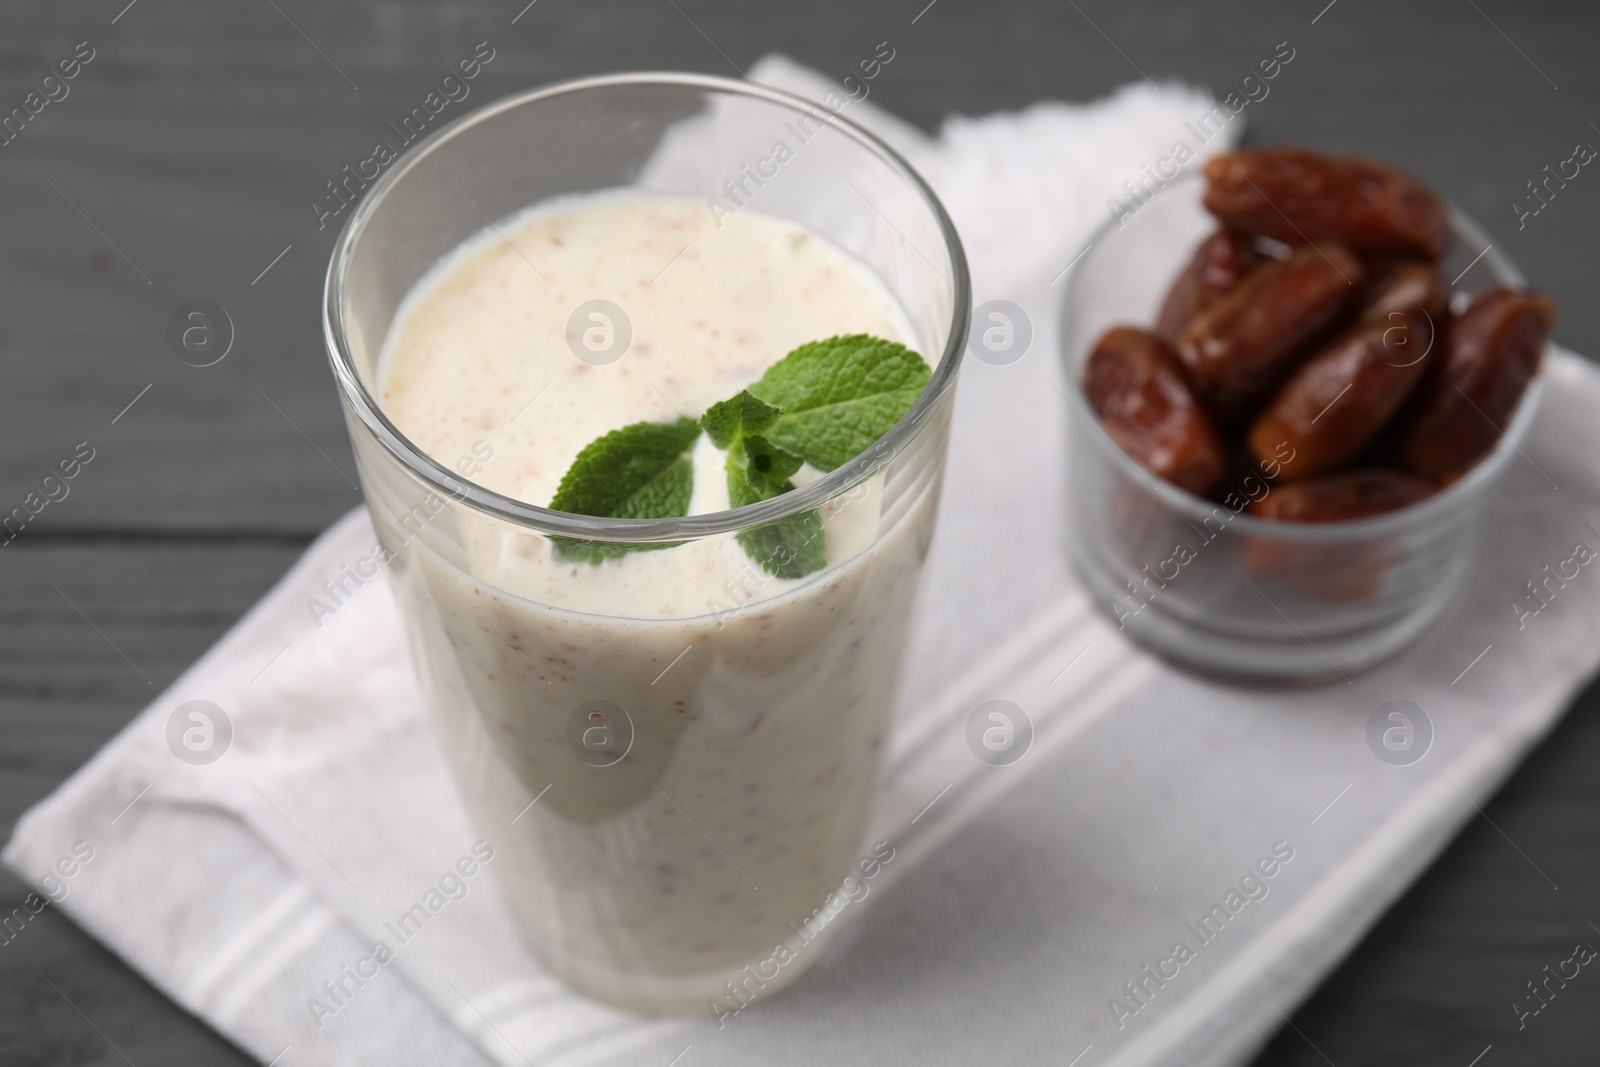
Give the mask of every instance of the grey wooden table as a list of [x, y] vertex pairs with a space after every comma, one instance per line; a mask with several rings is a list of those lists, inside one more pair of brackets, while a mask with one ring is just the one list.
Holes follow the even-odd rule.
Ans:
[[[6, 0], [0, 4], [0, 115], [46, 89], [53, 96], [0, 151], [0, 512], [18, 504], [84, 440], [95, 457], [0, 555], [0, 836], [231, 625], [327, 523], [357, 502], [352, 463], [320, 340], [316, 302], [334, 228], [318, 229], [307, 202], [478, 41], [491, 40], [497, 56], [474, 87], [480, 100], [545, 81], [624, 68], [679, 68], [731, 74], [771, 49], [840, 73], [872, 42], [893, 40], [898, 58], [873, 98], [929, 129], [949, 112], [980, 113], [1051, 97], [1085, 101], [1144, 74], [1230, 90], [1282, 40], [1297, 49], [1293, 73], [1250, 109], [1253, 141], [1286, 140], [1386, 157], [1418, 172], [1487, 224], [1495, 241], [1562, 304], [1557, 338], [1581, 352], [1600, 353], [1600, 303], [1593, 298], [1600, 234], [1600, 175], [1583, 172], [1521, 227], [1511, 204], [1580, 140], [1600, 145], [1600, 8], [1579, 2], [1240, 0], [1209, 4], [941, 0], [821, 0], [781, 5], [712, 0], [470, 0], [363, 0], [339, 4], [299, 0]], [[1261, 1064], [1437, 1064], [1512, 1064], [1593, 1064], [1600, 1055], [1600, 978], [1582, 977], [1520, 1032], [1510, 1003], [1600, 921], [1600, 689], [1590, 688], [1561, 728], [1270, 1044]], [[0, 1061], [9, 1064], [245, 1064], [247, 1059], [50, 909], [0, 954]], [[178, 362], [163, 339], [169, 313], [195, 297], [223, 305], [237, 330], [228, 358], [204, 370]], [[0, 909], [20, 904], [25, 887], [0, 872]], [[77, 58], [74, 79], [41, 84], [60, 61]]]

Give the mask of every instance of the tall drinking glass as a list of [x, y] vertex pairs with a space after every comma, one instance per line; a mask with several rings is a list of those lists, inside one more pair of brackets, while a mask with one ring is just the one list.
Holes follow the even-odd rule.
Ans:
[[[968, 327], [970, 295], [964, 254], [948, 217], [923, 180], [888, 146], [826, 107], [743, 82], [679, 74], [628, 74], [558, 84], [498, 101], [434, 133], [389, 168], [350, 217], [334, 252], [326, 285], [325, 330], [369, 509], [383, 547], [431, 717], [473, 824], [496, 849], [493, 870], [510, 914], [532, 955], [582, 992], [632, 1010], [684, 1013], [743, 1003], [791, 981], [815, 956], [850, 885], [875, 861], [861, 852], [907, 648], [905, 639], [932, 530], [957, 370]], [[727, 209], [732, 183], [764, 212], [799, 223], [869, 266], [898, 304], [934, 374], [912, 409], [867, 452], [789, 493], [740, 509], [673, 519], [608, 519], [557, 512], [476, 485], [452, 456], [429, 456], [394, 425], [378, 400], [379, 359], [405, 297], [442, 257], [495, 221], [555, 197], [617, 188], [690, 197]], [[672, 613], [629, 601], [580, 564], [547, 595], [529, 595], [524, 572], [551, 560], [552, 538], [669, 545], [641, 556], [705, 586], [704, 604]], [[749, 530], [820, 517], [828, 533], [828, 566], [801, 579], [776, 578], [748, 551]]]

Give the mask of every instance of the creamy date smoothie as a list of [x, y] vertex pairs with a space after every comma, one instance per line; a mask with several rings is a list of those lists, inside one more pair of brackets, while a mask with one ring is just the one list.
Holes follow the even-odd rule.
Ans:
[[[433, 550], [421, 528], [438, 524], [428, 505], [380, 523], [441, 738], [477, 829], [495, 844], [501, 893], [533, 953], [568, 982], [629, 1009], [697, 1012], [773, 990], [800, 972], [838, 908], [840, 886], [893, 854], [864, 851], [865, 830], [905, 656], [908, 621], [932, 527], [938, 464], [904, 470], [890, 493], [880, 471], [815, 510], [827, 566], [793, 577], [735, 536], [710, 537], [595, 560], [564, 553], [556, 541], [451, 511], [455, 559]], [[756, 381], [792, 349], [825, 338], [863, 333], [925, 351], [904, 310], [870, 268], [809, 228], [750, 208], [719, 218], [700, 200], [634, 191], [561, 198], [489, 227], [441, 261], [415, 285], [394, 319], [377, 370], [376, 399], [397, 428], [427, 454], [483, 487], [528, 504], [550, 505], [577, 456], [593, 441], [625, 425], [694, 419]], [[731, 503], [724, 453], [704, 434], [690, 447], [690, 516], [726, 511]], [[792, 477], [800, 487], [824, 473], [806, 463]]]
[[726, 1015], [798, 976], [894, 852], [892, 843], [865, 840], [932, 528], [956, 379], [969, 325], [970, 288], [959, 240], [938, 199], [891, 147], [819, 104], [743, 81], [675, 73], [624, 73], [537, 88], [489, 104], [422, 139], [374, 180], [350, 212], [330, 259], [324, 330], [366, 499], [436, 733], [475, 831], [495, 846], [494, 874], [517, 934], [542, 966], [574, 987], [627, 1010]]

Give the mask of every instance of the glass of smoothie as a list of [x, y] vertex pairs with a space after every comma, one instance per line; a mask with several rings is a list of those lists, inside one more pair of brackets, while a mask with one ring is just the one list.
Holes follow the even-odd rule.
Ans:
[[[493, 103], [439, 130], [388, 165], [350, 215], [333, 254], [325, 295], [325, 330], [366, 498], [438, 737], [475, 830], [493, 845], [500, 896], [533, 957], [572, 987], [628, 1010], [668, 1013], [734, 1010], [794, 979], [818, 954], [846, 897], [886, 856], [864, 841], [930, 539], [970, 301], [966, 262], [951, 221], [926, 184], [893, 149], [840, 115], [842, 96], [815, 103], [745, 82], [654, 72], [587, 79], [534, 90]], [[684, 459], [694, 484], [687, 515], [673, 518], [598, 517], [550, 508], [575, 457], [594, 440], [630, 424], [696, 421], [802, 344], [862, 333], [920, 352], [932, 373], [903, 416], [862, 451], [798, 469], [790, 492], [732, 508], [722, 453], [703, 435]], [[772, 555], [773, 534], [798, 523], [820, 538], [818, 564], [804, 574]]]

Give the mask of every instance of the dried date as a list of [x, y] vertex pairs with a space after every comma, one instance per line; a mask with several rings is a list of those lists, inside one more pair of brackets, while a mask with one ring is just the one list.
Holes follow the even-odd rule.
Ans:
[[1424, 375], [1435, 342], [1433, 322], [1418, 305], [1386, 312], [1385, 317], [1361, 322], [1300, 366], [1253, 423], [1248, 438], [1252, 454], [1262, 462], [1279, 454], [1286, 443], [1292, 451], [1292, 458], [1281, 464], [1281, 477], [1290, 481], [1335, 471], [1359, 456], [1397, 412]]
[[1284, 147], [1242, 151], [1213, 158], [1206, 166], [1205, 208], [1227, 225], [1292, 244], [1329, 240], [1338, 242], [1369, 258], [1404, 257], [1440, 258], [1449, 245], [1452, 233], [1448, 213], [1442, 201], [1421, 181], [1388, 165], [1359, 157], [1329, 156], [1298, 148]]
[[1191, 393], [1177, 360], [1167, 343], [1150, 333], [1130, 327], [1116, 327], [1099, 339], [1085, 365], [1084, 391], [1108, 434], [1132, 457], [1159, 476], [1191, 492], [1204, 496], [1216, 485], [1224, 470], [1223, 447], [1209, 416]]
[[1412, 474], [1444, 485], [1461, 475], [1491, 449], [1509, 421], [1529, 381], [1537, 371], [1546, 339], [1554, 321], [1554, 302], [1540, 294], [1498, 288], [1478, 295], [1465, 311], [1452, 322], [1443, 340], [1443, 349], [1419, 387], [1414, 401], [1405, 412], [1396, 447], [1400, 467]]
[[1334, 325], [1358, 292], [1364, 276], [1360, 262], [1347, 249], [1331, 244], [1297, 248], [1285, 259], [1264, 264], [1192, 320], [1181, 335], [1176, 349], [1196, 391], [1221, 419], [1232, 421], [1243, 417], [1289, 374], [1306, 346]]
[[1170, 343], [1176, 344], [1184, 329], [1195, 316], [1237, 285], [1242, 278], [1262, 262], [1263, 256], [1253, 246], [1249, 237], [1237, 231], [1222, 228], [1201, 243], [1171, 286], [1160, 311], [1155, 332]]

